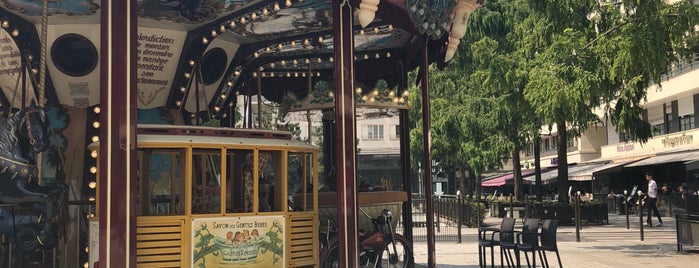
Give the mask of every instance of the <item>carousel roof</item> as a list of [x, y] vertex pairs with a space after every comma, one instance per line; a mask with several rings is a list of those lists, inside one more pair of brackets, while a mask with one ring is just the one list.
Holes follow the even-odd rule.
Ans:
[[[141, 109], [182, 107], [191, 112], [198, 106], [215, 113], [223, 111], [236, 94], [256, 95], [259, 82], [264, 98], [281, 103], [288, 95], [300, 100], [310, 93], [309, 86], [333, 80], [333, 37], [332, 0], [139, 0], [138, 41], [138, 104]], [[431, 62], [444, 63], [449, 34], [458, 0], [385, 0], [379, 2], [374, 20], [363, 28], [355, 17], [355, 83], [372, 89], [379, 79], [392, 88], [401, 82], [403, 73], [418, 66], [424, 36], [429, 36], [429, 58]], [[100, 0], [49, 0], [46, 38], [48, 67], [46, 93], [48, 103], [79, 107], [93, 106], [99, 103]], [[42, 9], [40, 0], [0, 0], [0, 18], [2, 22], [0, 34], [0, 83], [3, 107], [19, 107], [36, 93], [38, 60], [40, 54]], [[482, 4], [480, 0], [460, 0], [473, 6]], [[360, 7], [360, 0], [350, 0], [352, 7]]]

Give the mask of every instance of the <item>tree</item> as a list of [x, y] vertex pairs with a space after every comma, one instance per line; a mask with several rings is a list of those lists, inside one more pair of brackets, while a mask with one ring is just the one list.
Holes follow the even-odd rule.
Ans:
[[520, 47], [529, 60], [529, 74], [524, 95], [544, 124], [555, 125], [558, 131], [558, 183], [559, 201], [567, 202], [568, 175], [566, 145], [569, 131], [578, 134], [599, 120], [593, 109], [602, 107], [620, 133], [626, 133], [630, 139], [645, 142], [651, 136], [650, 125], [642, 119], [642, 109], [640, 105], [646, 95], [646, 89], [652, 84], [659, 84], [661, 76], [666, 73], [670, 64], [687, 55], [687, 39], [692, 43], [696, 36], [691, 34], [699, 18], [698, 8], [689, 1], [681, 1], [674, 4], [668, 4], [661, 0], [649, 1], [625, 1], [621, 4], [609, 4], [605, 1], [567, 0], [527, 0], [532, 11], [519, 26], [517, 31]]

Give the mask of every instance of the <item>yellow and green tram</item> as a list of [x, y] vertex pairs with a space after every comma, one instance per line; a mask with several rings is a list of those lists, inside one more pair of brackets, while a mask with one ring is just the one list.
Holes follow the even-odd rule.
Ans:
[[[137, 204], [137, 262], [139, 267], [297, 267], [316, 266], [318, 258], [318, 148], [304, 142], [293, 140], [290, 132], [244, 129], [227, 129], [187, 126], [139, 125], [137, 132], [138, 183]], [[99, 144], [92, 144], [91, 150], [99, 150]], [[92, 228], [97, 227], [95, 218]]]

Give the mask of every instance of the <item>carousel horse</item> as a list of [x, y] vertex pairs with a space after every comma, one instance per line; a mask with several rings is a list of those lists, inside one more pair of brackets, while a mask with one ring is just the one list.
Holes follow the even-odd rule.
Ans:
[[11, 115], [0, 128], [0, 233], [8, 237], [20, 249], [26, 252], [51, 249], [58, 243], [56, 228], [54, 222], [56, 214], [65, 199], [66, 184], [47, 186], [41, 186], [38, 182], [37, 154], [47, 149], [50, 144], [49, 122], [43, 108], [32, 106], [18, 111]]

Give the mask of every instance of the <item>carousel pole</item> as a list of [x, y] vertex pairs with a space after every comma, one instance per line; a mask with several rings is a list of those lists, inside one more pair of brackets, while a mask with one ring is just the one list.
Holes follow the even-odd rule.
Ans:
[[136, 55], [137, 39], [137, 24], [138, 0], [100, 0], [100, 86], [101, 124], [99, 136], [100, 144], [98, 187], [99, 249], [99, 268], [127, 268], [136, 267], [136, 196], [137, 190], [136, 153], [137, 75]]
[[[310, 109], [306, 111], [306, 116], [308, 127], [307, 126], [308, 133], [307, 143], [312, 144], [312, 126]], [[308, 70], [308, 96], [311, 96], [312, 92], [312, 78], [311, 67], [309, 63]]]
[[434, 216], [434, 212], [432, 182], [432, 176], [431, 172], [432, 168], [431, 151], [431, 121], [430, 111], [428, 74], [429, 70], [428, 51], [428, 40], [426, 37], [423, 43], [420, 70], [421, 78], [422, 100], [422, 113], [423, 117], [422, 124], [423, 129], [424, 163], [425, 168], [423, 173], [425, 185], [426, 219], [427, 229], [428, 264], [428, 267], [433, 268], [436, 264], [435, 245]]
[[258, 75], [257, 84], [257, 127], [258, 129], [262, 129], [262, 83], [261, 76]]
[[339, 267], [359, 267], [357, 227], [358, 223], [356, 165], [356, 116], [354, 93], [354, 75], [353, 8], [348, 0], [333, 0], [333, 35], [334, 45], [335, 121], [335, 129], [334, 144], [337, 167], [336, 177], [337, 183], [337, 212], [339, 255]]

